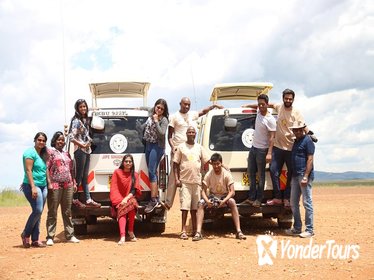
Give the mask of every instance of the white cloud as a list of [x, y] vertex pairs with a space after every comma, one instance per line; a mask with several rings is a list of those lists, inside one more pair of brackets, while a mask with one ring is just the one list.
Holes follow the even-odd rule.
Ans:
[[287, 87], [294, 89], [297, 94], [295, 105], [301, 109], [308, 123], [320, 140], [317, 145], [316, 170], [343, 171], [350, 170], [373, 171], [373, 128], [369, 120], [374, 118], [372, 97], [374, 85], [373, 27], [373, 6], [370, 0], [322, 1], [239, 1], [171, 1], [96, 1], [86, 0], [78, 1], [66, 0], [45, 1], [5, 0], [0, 2], [0, 34], [2, 41], [0, 48], [0, 141], [8, 152], [0, 164], [0, 170], [7, 171], [7, 166], [12, 165], [13, 177], [0, 173], [1, 184], [13, 184], [22, 172], [19, 156], [27, 145], [31, 145], [34, 134], [40, 130], [47, 132], [49, 136], [71, 119], [74, 101], [81, 97], [91, 101], [88, 84], [92, 82], [138, 80], [152, 82], [149, 103], [153, 103], [160, 96], [166, 97], [171, 111], [177, 110], [181, 96], [191, 96], [195, 110], [208, 105], [208, 99], [214, 84], [223, 82], [268, 81], [275, 84], [270, 101], [280, 101], [282, 90]]

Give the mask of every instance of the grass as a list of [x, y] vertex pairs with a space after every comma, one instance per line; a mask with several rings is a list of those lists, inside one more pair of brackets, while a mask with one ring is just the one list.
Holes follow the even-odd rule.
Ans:
[[365, 180], [361, 179], [363, 180], [352, 180], [332, 181], [324, 181], [326, 182], [320, 181], [314, 182], [313, 185], [314, 187], [314, 185], [318, 187], [374, 187], [374, 180]]
[[25, 206], [29, 204], [24, 195], [22, 192], [15, 190], [7, 189], [5, 189], [1, 191], [0, 196], [0, 207], [8, 207]]
[[[0, 207], [10, 207], [25, 206], [30, 205], [22, 192], [12, 189], [5, 189], [0, 192]], [[324, 182], [320, 181], [313, 183], [313, 186], [318, 187], [374, 187], [374, 180], [345, 180], [343, 181], [328, 181]]]

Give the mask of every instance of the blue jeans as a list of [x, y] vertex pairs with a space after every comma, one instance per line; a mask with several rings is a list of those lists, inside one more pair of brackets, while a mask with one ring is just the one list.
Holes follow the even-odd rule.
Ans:
[[23, 183], [22, 187], [24, 194], [26, 198], [29, 202], [32, 209], [32, 212], [27, 220], [23, 234], [26, 237], [31, 237], [31, 241], [38, 241], [40, 232], [40, 222], [42, 213], [45, 203], [47, 195], [47, 186], [36, 186], [37, 194], [37, 198], [33, 200], [32, 196], [31, 185], [29, 184]]
[[291, 184], [291, 198], [290, 203], [293, 214], [294, 220], [294, 229], [301, 231], [302, 227], [302, 223], [300, 214], [300, 210], [299, 203], [301, 194], [302, 195], [302, 199], [305, 210], [305, 227], [306, 227], [305, 231], [313, 233], [313, 213], [312, 190], [312, 180], [309, 179], [308, 183], [306, 187], [301, 187], [300, 183], [303, 177], [301, 175], [296, 177], [292, 177]]
[[272, 155], [272, 159], [270, 167], [270, 172], [273, 188], [273, 192], [274, 198], [278, 199], [282, 199], [282, 196], [280, 188], [280, 181], [279, 179], [284, 163], [286, 163], [287, 169], [287, 181], [285, 190], [283, 196], [284, 199], [290, 199], [290, 185], [292, 174], [292, 170], [291, 151], [283, 150], [276, 147], [273, 147]]
[[[253, 145], [249, 152], [248, 161], [248, 174], [250, 182], [249, 199], [253, 201], [257, 200], [261, 202], [263, 198], [264, 187], [265, 183], [265, 175], [266, 159], [266, 155], [269, 149], [263, 149], [255, 148]], [[259, 179], [258, 187], [257, 187], [256, 178], [256, 171]]]
[[164, 149], [160, 147], [159, 147], [157, 143], [154, 143], [146, 142], [145, 155], [148, 168], [149, 178], [150, 182], [157, 182], [157, 168], [160, 161], [164, 153]]
[[[90, 154], [88, 154], [79, 149], [77, 149], [74, 153], [75, 164], [76, 168], [76, 173], [75, 178], [78, 188], [81, 184], [82, 185], [85, 195], [87, 201], [91, 198], [87, 180], [89, 169], [90, 158]], [[74, 199], [78, 199], [79, 195], [78, 191], [77, 193], [74, 193]]]

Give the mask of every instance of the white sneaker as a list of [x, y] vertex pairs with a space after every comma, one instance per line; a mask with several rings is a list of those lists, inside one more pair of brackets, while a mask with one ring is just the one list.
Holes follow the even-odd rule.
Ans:
[[70, 243], [78, 243], [81, 241], [78, 239], [74, 236], [73, 236], [67, 241]]
[[309, 238], [315, 235], [313, 234], [315, 233], [307, 232], [309, 231], [305, 231], [301, 233], [298, 235], [302, 238]]
[[53, 246], [54, 244], [54, 243], [53, 239], [49, 239], [51, 238], [47, 239], [46, 244], [48, 246]]

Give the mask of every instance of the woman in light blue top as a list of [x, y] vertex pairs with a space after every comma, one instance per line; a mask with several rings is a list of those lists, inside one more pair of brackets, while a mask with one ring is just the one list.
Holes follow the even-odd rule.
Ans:
[[23, 164], [25, 173], [22, 186], [21, 187], [27, 200], [28, 200], [32, 209], [32, 212], [29, 217], [25, 226], [24, 230], [21, 235], [23, 245], [26, 249], [30, 247], [30, 235], [31, 237], [31, 246], [36, 247], [46, 247], [39, 239], [40, 229], [39, 231], [41, 217], [47, 195], [47, 187], [49, 183], [49, 178], [46, 164], [48, 157], [46, 145], [47, 138], [46, 134], [42, 132], [38, 132], [34, 138], [34, 147], [27, 149], [23, 154]]

